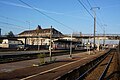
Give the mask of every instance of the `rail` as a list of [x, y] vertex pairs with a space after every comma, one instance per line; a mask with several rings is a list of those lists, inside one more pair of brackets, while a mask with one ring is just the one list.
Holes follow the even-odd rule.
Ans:
[[92, 60], [85, 64], [76, 68], [76, 69], [70, 71], [56, 78], [55, 80], [83, 80], [96, 66], [97, 68], [98, 63], [99, 65], [100, 63], [101, 62], [110, 54], [112, 50], [113, 50], [115, 49], [111, 49], [109, 50], [104, 54], [93, 60]]
[[104, 58], [99, 61], [99, 62], [89, 69], [78, 78], [75, 80], [79, 80], [84, 79], [84, 78], [87, 74], [93, 70], [105, 59], [109, 54], [108, 54], [104, 56]]
[[108, 63], [102, 74], [99, 79], [99, 80], [103, 80], [108, 70], [110, 64], [113, 58], [113, 55], [108, 62]]

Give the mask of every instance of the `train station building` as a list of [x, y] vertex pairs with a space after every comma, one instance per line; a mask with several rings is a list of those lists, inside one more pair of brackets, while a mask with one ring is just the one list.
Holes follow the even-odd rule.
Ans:
[[[41, 26], [38, 25], [36, 29], [34, 30], [30, 30], [24, 31], [17, 35], [20, 37], [27, 37], [26, 44], [33, 45], [49, 45], [50, 37], [51, 36], [53, 37], [51, 38], [56, 38], [63, 37], [63, 34], [59, 31], [53, 28], [48, 28], [42, 29]], [[25, 43], [25, 40], [21, 39], [24, 43]]]
[[[50, 45], [50, 40], [51, 42], [53, 50], [54, 49], [70, 49], [70, 45], [72, 41], [72, 45], [74, 49], [77, 44], [81, 44], [83, 42], [78, 38], [77, 38], [69, 36], [64, 35], [59, 31], [54, 28], [50, 27], [52, 28], [47, 28], [43, 29], [42, 27], [38, 25], [36, 29], [32, 30], [26, 30], [20, 33], [19, 33], [17, 37], [14, 38], [16, 39], [9, 38], [11, 39], [6, 38], [1, 41], [3, 41], [1, 45], [0, 43], [0, 47], [2, 47], [7, 44], [8, 45], [15, 45], [15, 46], [11, 46], [14, 48], [16, 46], [17, 46], [22, 45], [20, 46], [24, 45], [24, 47], [27, 46], [31, 48], [29, 49], [48, 49]], [[7, 39], [8, 43], [4, 43]], [[7, 48], [11, 48], [9, 46], [5, 47]], [[22, 42], [22, 44], [18, 43], [21, 42]], [[17, 41], [19, 42], [16, 42]], [[11, 42], [13, 43], [10, 43]]]
[[[54, 28], [51, 27], [51, 28], [42, 29], [41, 26], [38, 25], [36, 29], [34, 30], [30, 30], [24, 31], [17, 35], [20, 37], [27, 37], [25, 41], [25, 38], [19, 38], [19, 40], [23, 41], [24, 44], [28, 44], [29, 45], [38, 47], [38, 45], [43, 47], [47, 47], [48, 48], [50, 44], [50, 35], [52, 37], [51, 41], [52, 39], [52, 47], [55, 49], [69, 49], [71, 40], [71, 37], [67, 37], [65, 36], [59, 31]], [[81, 41], [79, 41], [75, 38], [72, 38], [72, 40], [73, 44], [71, 45], [76, 45], [76, 43], [81, 43]]]

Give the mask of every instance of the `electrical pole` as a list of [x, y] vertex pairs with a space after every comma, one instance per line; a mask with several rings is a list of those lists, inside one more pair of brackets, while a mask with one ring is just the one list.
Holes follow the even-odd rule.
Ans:
[[29, 35], [28, 42], [29, 46], [30, 44], [30, 21], [25, 21], [28, 23], [29, 30], [29, 34], [28, 37]]
[[49, 49], [50, 55], [49, 53], [50, 59], [51, 62], [52, 60], [52, 49], [51, 51], [52, 43], [52, 27], [51, 25], [50, 32], [50, 44]]
[[120, 41], [119, 39], [118, 48], [118, 53], [120, 56]]
[[70, 46], [70, 58], [72, 58], [72, 35], [71, 33], [71, 37]]
[[0, 30], [0, 38], [2, 34], [1, 33], [1, 27]]
[[[119, 38], [118, 49], [118, 56], [117, 54], [118, 58], [118, 65], [120, 65], [120, 40]], [[118, 67], [119, 71], [120, 71], [120, 69]]]
[[94, 50], [95, 48], [95, 42], [96, 30], [96, 9], [101, 9], [98, 7], [92, 7], [91, 10], [93, 10], [94, 16]]
[[105, 47], [105, 26], [108, 26], [104, 24], [103, 37], [104, 35], [103, 44], [104, 49]]
[[[29, 31], [30, 29], [30, 21], [25, 21], [29, 24], [28, 25]], [[29, 35], [30, 37], [30, 34]]]
[[37, 29], [37, 39], [38, 51], [40, 50], [39, 41], [39, 29]]

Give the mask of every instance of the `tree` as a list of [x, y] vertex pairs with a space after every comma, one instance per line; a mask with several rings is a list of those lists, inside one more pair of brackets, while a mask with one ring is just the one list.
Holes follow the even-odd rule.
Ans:
[[11, 30], [10, 32], [8, 32], [6, 36], [9, 37], [15, 37], [15, 36]]
[[4, 40], [0, 39], [0, 43], [2, 43], [2, 41]]

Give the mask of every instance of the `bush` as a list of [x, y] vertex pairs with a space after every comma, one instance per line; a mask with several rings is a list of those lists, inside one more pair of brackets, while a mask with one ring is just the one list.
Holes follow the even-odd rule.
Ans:
[[40, 60], [40, 64], [44, 64], [45, 62], [45, 55], [46, 57], [45, 53], [41, 53], [37, 55], [39, 60]]

